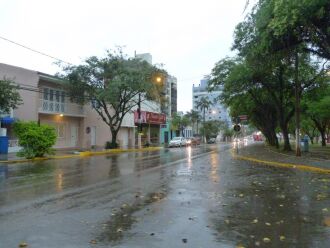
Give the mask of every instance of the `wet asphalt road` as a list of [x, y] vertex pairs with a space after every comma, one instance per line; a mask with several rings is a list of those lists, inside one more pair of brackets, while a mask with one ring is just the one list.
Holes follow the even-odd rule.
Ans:
[[229, 147], [224, 145], [213, 145], [188, 148], [176, 148], [154, 152], [136, 153], [92, 157], [80, 159], [52, 160], [31, 164], [0, 165], [0, 248], [17, 247], [23, 241], [33, 248], [100, 247], [264, 247], [330, 247], [330, 175], [319, 174], [262, 166], [232, 159]]

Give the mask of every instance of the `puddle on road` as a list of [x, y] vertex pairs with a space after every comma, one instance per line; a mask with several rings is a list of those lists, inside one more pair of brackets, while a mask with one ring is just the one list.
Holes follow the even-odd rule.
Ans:
[[168, 193], [166, 189], [162, 191], [150, 193], [145, 196], [136, 193], [136, 198], [134, 203], [130, 205], [131, 204], [124, 204], [118, 209], [113, 209], [111, 215], [112, 215], [110, 220], [102, 224], [102, 232], [96, 239], [97, 242], [116, 244], [122, 239], [123, 239], [125, 231], [131, 229], [132, 225], [139, 220], [133, 215], [147, 206], [160, 201], [164, 199]]

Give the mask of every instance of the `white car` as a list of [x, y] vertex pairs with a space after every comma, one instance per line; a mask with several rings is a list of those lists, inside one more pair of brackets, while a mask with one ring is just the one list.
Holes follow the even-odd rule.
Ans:
[[185, 138], [183, 137], [176, 137], [172, 139], [169, 143], [169, 147], [177, 147], [186, 146], [187, 142]]

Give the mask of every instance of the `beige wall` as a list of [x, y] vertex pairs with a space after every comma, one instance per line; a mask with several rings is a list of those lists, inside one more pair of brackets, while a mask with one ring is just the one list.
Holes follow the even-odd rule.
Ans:
[[[12, 80], [16, 83], [22, 86], [29, 88], [37, 89], [39, 77], [36, 71], [29, 70], [18, 67], [8, 65], [0, 63], [0, 77], [1, 79], [5, 77]], [[37, 92], [25, 90], [19, 90], [23, 102], [18, 108], [14, 110], [14, 117], [23, 120], [31, 120], [38, 121], [38, 114], [37, 110], [39, 98], [39, 94]]]
[[[84, 118], [63, 116], [55, 115], [39, 114], [40, 122], [42, 124], [47, 124], [54, 127], [61, 137], [58, 137], [55, 145], [54, 148], [74, 148], [81, 147], [82, 143], [82, 138], [81, 133], [83, 126], [83, 119]], [[72, 132], [75, 128], [77, 132], [76, 139], [76, 145], [73, 145], [73, 140], [71, 139], [74, 139]]]
[[[88, 105], [85, 106], [85, 115], [79, 115], [82, 117], [73, 117], [65, 116], [61, 117], [57, 114], [52, 114], [38, 113], [38, 109], [42, 95], [37, 92], [25, 90], [20, 90], [20, 92], [23, 102], [14, 112], [14, 117], [26, 121], [30, 120], [37, 121], [39, 117], [41, 123], [49, 124], [58, 128], [60, 126], [64, 131], [62, 130], [63, 137], [59, 137], [55, 146], [55, 148], [67, 148], [72, 147], [72, 126], [76, 126], [78, 130], [77, 133], [77, 146], [89, 149], [91, 148], [91, 139], [92, 134], [85, 131], [89, 126], [91, 131], [94, 126], [96, 129], [96, 147], [103, 148], [106, 142], [111, 140], [111, 134], [110, 129], [96, 112]], [[55, 83], [40, 81], [38, 72], [0, 63], [0, 78], [6, 77], [12, 79], [22, 87], [32, 88], [38, 91], [38, 87], [47, 86], [55, 88], [58, 88]], [[129, 113], [123, 120], [122, 127], [117, 136], [117, 141], [123, 148], [135, 146], [135, 132], [134, 117], [133, 113]], [[146, 103], [142, 102], [142, 110], [147, 111], [157, 112], [159, 106], [152, 103]]]
[[[96, 146], [99, 148], [103, 148], [106, 142], [111, 140], [111, 134], [109, 126], [105, 123], [95, 110], [92, 109], [91, 106], [85, 106], [86, 114], [84, 121], [83, 130], [84, 134], [82, 136], [83, 140], [82, 145], [85, 148], [89, 149], [91, 146], [91, 140], [92, 136], [91, 131], [88, 135], [86, 132], [87, 127], [93, 128], [91, 127], [96, 126]], [[135, 144], [134, 132], [135, 128], [132, 124], [133, 120], [132, 116], [127, 116], [127, 120], [125, 120], [125, 125], [128, 127], [122, 127], [117, 136], [117, 141], [121, 147], [125, 148], [134, 146]]]

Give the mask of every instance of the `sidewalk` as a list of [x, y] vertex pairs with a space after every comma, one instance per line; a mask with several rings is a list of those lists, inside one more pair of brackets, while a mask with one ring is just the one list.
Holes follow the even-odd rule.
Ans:
[[303, 152], [301, 157], [296, 157], [294, 152], [285, 153], [280, 150], [273, 148], [268, 146], [263, 143], [255, 143], [242, 148], [240, 148], [238, 154], [234, 153], [238, 159], [251, 158], [251, 161], [255, 160], [262, 161], [265, 165], [267, 161], [273, 163], [273, 164], [280, 163], [284, 165], [284, 167], [291, 167], [285, 165], [292, 165], [292, 168], [296, 168], [298, 166], [302, 166], [318, 168], [330, 171], [329, 149], [311, 149], [311, 152]]
[[105, 150], [103, 149], [94, 150], [88, 151], [79, 151], [79, 149], [72, 149], [74, 150], [69, 149], [63, 150], [64, 149], [59, 150], [55, 150], [55, 154], [53, 155], [48, 155], [42, 158], [26, 159], [25, 158], [16, 156], [16, 153], [2, 154], [0, 154], [0, 164], [3, 163], [10, 163], [31, 162], [40, 160], [57, 159], [62, 159], [79, 157], [94, 156], [100, 155], [111, 154], [127, 152], [150, 151], [160, 150], [163, 147], [150, 147], [146, 148], [139, 148], [141, 149], [136, 148], [122, 149], [123, 148]]

